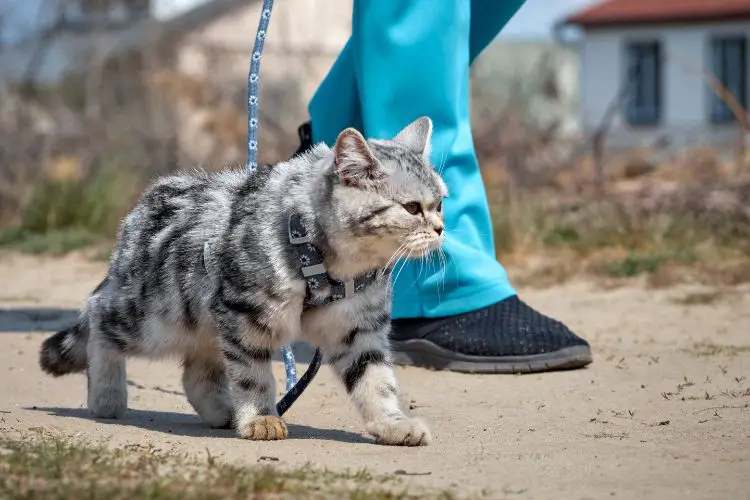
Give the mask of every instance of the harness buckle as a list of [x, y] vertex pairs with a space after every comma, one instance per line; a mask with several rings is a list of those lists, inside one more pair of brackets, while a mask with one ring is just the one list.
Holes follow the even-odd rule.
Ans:
[[290, 244], [297, 245], [309, 243], [311, 240], [309, 234], [304, 229], [299, 215], [293, 213], [289, 215], [288, 226], [288, 236]]
[[355, 279], [351, 278], [344, 281], [344, 294], [345, 298], [349, 298], [355, 295], [356, 290], [355, 289]]

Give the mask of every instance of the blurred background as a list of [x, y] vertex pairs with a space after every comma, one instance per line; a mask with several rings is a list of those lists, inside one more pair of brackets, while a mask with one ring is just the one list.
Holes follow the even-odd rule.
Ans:
[[[530, 0], [472, 67], [472, 107], [475, 142], [493, 211], [498, 258], [510, 267], [515, 283], [546, 286], [583, 273], [608, 283], [638, 276], [654, 287], [685, 281], [728, 285], [750, 281], [750, 166], [747, 103], [750, 92], [750, 2], [746, 0]], [[244, 161], [246, 122], [246, 74], [261, 5], [260, 0], [0, 0], [0, 245], [26, 252], [59, 254], [86, 248], [94, 258], [105, 258], [118, 223], [153, 176], [198, 166], [209, 170]], [[296, 127], [307, 119], [307, 103], [350, 34], [351, 0], [276, 0], [263, 62], [261, 160], [272, 163], [287, 158], [297, 147]]]

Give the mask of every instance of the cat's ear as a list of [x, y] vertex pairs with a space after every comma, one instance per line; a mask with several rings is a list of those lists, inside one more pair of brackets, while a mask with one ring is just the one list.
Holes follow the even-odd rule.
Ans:
[[365, 187], [375, 181], [381, 180], [384, 176], [382, 168], [370, 149], [364, 137], [355, 128], [347, 128], [339, 134], [334, 147], [335, 158], [334, 163], [335, 170], [343, 185], [354, 187]]
[[393, 140], [405, 146], [415, 153], [421, 155], [426, 159], [429, 159], [431, 148], [431, 140], [433, 124], [431, 119], [427, 116], [423, 116], [411, 123], [401, 130]]

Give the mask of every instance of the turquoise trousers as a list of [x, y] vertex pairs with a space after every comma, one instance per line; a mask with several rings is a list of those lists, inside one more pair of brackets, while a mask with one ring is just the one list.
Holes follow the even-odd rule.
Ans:
[[314, 141], [333, 144], [340, 131], [351, 125], [370, 138], [391, 138], [407, 124], [423, 114], [433, 119], [432, 161], [441, 171], [450, 195], [444, 202], [446, 237], [444, 245], [445, 265], [438, 265], [435, 257], [430, 265], [417, 261], [407, 263], [402, 271], [395, 273], [393, 318], [442, 317], [481, 309], [515, 294], [504, 269], [495, 258], [492, 225], [485, 190], [473, 144], [469, 113], [469, 65], [493, 39], [525, 0], [354, 0], [352, 35], [309, 105]]

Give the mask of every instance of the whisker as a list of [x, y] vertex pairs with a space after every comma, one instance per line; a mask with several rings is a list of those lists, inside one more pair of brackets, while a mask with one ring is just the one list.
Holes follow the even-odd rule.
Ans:
[[[399, 249], [394, 255], [393, 257], [395, 264], [393, 264], [394, 270], [400, 261], [401, 263], [401, 258], [406, 251]], [[392, 291], [393, 283], [392, 277], [394, 273], [391, 273], [387, 276], [388, 280], [386, 285], [386, 289], [389, 293]]]
[[[458, 265], [457, 264], [454, 257], [449, 253], [443, 252], [443, 254], [446, 258], [446, 266], [445, 264], [446, 272], [446, 276], [447, 274], [448, 259], [452, 260], [454, 265]], [[458, 286], [458, 275], [456, 273], [455, 284], [457, 288]], [[448, 236], [447, 234], [445, 236], [447, 241]]]
[[[433, 262], [437, 260], [437, 259], [432, 258], [436, 255], [437, 255], [440, 250], [439, 247], [436, 251], [430, 252], [428, 262], [429, 266], [432, 266]], [[436, 289], [438, 297], [438, 304], [441, 304], [440, 287], [439, 267], [438, 266], [437, 271], [438, 277], [438, 281]], [[434, 263], [437, 265], [437, 262]]]
[[442, 173], [445, 166], [446, 154], [446, 150], [444, 149], [441, 156], [441, 160], [439, 165], [438, 172], [437, 172], [439, 176], [442, 176]]
[[408, 243], [402, 243], [396, 250], [389, 260], [386, 267], [395, 266], [398, 261], [402, 258], [408, 246]]
[[389, 259], [384, 267], [386, 269], [395, 262], [396, 257], [399, 253], [407, 244], [408, 243], [402, 243], [396, 250], [393, 255]]
[[447, 273], [447, 263], [445, 253], [441, 247], [438, 251], [438, 256], [440, 260], [441, 270], [441, 276], [438, 284], [440, 287], [441, 283], [444, 291], [445, 281]]
[[[430, 252], [429, 259], [429, 263], [432, 269], [433, 265], [437, 266], [436, 258], [438, 250], [439, 249], [437, 249], [432, 252]], [[431, 271], [433, 274], [437, 274], [438, 271], [439, 273], [439, 267], [436, 267], [435, 269]], [[439, 291], [438, 289], [438, 293], [439, 295]]]
[[418, 272], [418, 274], [415, 280], [415, 282], [418, 281], [421, 276], [422, 270], [423, 272], [424, 262], [424, 254], [422, 254], [419, 259], [420, 265]]
[[403, 264], [402, 265], [398, 271], [392, 282], [394, 287], [398, 279], [398, 278], [406, 265], [410, 257], [411, 257], [412, 251], [410, 250], [406, 259], [403, 260]]
[[[407, 263], [408, 259], [407, 255], [408, 249], [403, 249], [398, 253], [394, 267], [396, 274], [400, 273], [400, 272]], [[395, 284], [395, 278], [389, 281], [388, 286], [390, 286], [389, 291], [392, 291]], [[396, 267], [401, 263], [401, 267], [396, 270]], [[408, 253], [409, 257], [412, 254]], [[392, 276], [395, 273], [391, 273]]]

